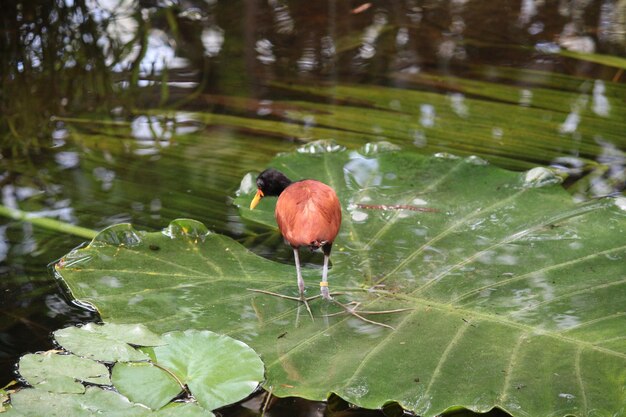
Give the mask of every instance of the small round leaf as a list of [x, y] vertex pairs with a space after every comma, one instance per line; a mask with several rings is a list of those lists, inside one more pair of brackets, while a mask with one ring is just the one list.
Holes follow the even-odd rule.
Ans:
[[248, 346], [244, 343], [224, 335], [220, 335], [209, 331], [186, 330], [167, 333], [162, 337], [167, 344], [154, 349], [157, 363], [175, 373], [188, 387], [201, 406], [211, 410], [239, 401], [252, 393], [263, 379], [264, 367], [260, 357]]
[[174, 378], [165, 371], [150, 363], [143, 362], [133, 363], [117, 362], [113, 368], [112, 373], [112, 378], [113, 384], [118, 391], [136, 403], [140, 403], [154, 410], [159, 409], [167, 404], [177, 395], [182, 391], [182, 388]]

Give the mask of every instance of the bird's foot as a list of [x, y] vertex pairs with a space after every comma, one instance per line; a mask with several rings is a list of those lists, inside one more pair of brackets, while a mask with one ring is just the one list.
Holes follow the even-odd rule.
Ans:
[[320, 297], [322, 295], [316, 295], [311, 297], [307, 297], [301, 292], [299, 297], [291, 296], [258, 289], [249, 289], [247, 290], [251, 291], [281, 298], [301, 302], [304, 304], [307, 311], [312, 321], [314, 321], [313, 315], [309, 305], [309, 301], [313, 300]]
[[[335, 300], [331, 300], [336, 304], [340, 306], [345, 312], [357, 318], [358, 319], [367, 323], [395, 330], [395, 328], [389, 325], [369, 319], [362, 315], [383, 314], [388, 314], [399, 313], [407, 311], [412, 310], [411, 308], [405, 308], [389, 310], [372, 311], [368, 311], [364, 310], [358, 311], [358, 307], [362, 304], [359, 302], [353, 301], [347, 304], [341, 303]], [[335, 315], [340, 313], [326, 315], [329, 316]]]
[[323, 281], [321, 282], [320, 283], [320, 287], [321, 297], [325, 299], [326, 300], [331, 301], [332, 299], [330, 295], [329, 289], [328, 286], [328, 282], [324, 281]]

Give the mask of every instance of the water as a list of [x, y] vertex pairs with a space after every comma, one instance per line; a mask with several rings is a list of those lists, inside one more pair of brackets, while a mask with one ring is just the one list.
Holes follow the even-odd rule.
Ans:
[[[11, 0], [0, 5], [2, 32], [0, 60], [2, 115], [0, 119], [2, 205], [96, 230], [120, 222], [131, 222], [139, 229], [158, 230], [179, 216], [197, 219], [212, 229], [246, 242], [260, 254], [289, 262], [292, 253], [276, 236], [243, 224], [230, 202], [246, 172], [261, 170], [273, 156], [314, 139], [331, 139], [350, 148], [375, 140], [430, 153], [472, 154], [509, 169], [527, 169], [541, 163], [571, 175], [565, 183], [578, 200], [623, 191], [626, 141], [624, 13], [616, 3], [599, 1], [540, 4], [532, 1], [509, 2], [427, 1], [347, 2], [209, 1], [164, 2], [112, 1], [59, 1], [48, 4]], [[72, 324], [98, 319], [96, 314], [74, 306], [48, 270], [48, 264], [83, 242], [82, 238], [56, 233], [24, 223], [1, 218], [0, 223], [1, 297], [0, 386], [14, 378], [13, 366], [21, 354], [51, 348], [50, 331]], [[544, 171], [535, 171], [532, 181], [551, 179]], [[595, 53], [581, 60], [579, 52]]]

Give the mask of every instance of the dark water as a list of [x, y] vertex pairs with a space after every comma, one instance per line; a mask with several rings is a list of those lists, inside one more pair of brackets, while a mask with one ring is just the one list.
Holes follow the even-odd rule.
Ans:
[[[5, 0], [0, 6], [1, 37], [0, 44], [0, 153], [2, 205], [96, 230], [120, 222], [132, 222], [139, 229], [158, 230], [179, 216], [198, 219], [214, 230], [247, 242], [262, 255], [290, 259], [279, 238], [243, 225], [230, 201], [245, 173], [263, 168], [273, 155], [325, 134], [314, 128], [328, 128], [336, 141], [352, 148], [375, 138], [422, 151], [476, 154], [505, 168], [524, 169], [539, 164], [556, 166], [572, 175], [566, 184], [579, 199], [623, 191], [626, 141], [625, 85], [626, 8], [617, 1], [414, 1], [191, 1], [83, 0], [31, 1]], [[52, 348], [49, 332], [68, 325], [98, 319], [97, 315], [73, 305], [48, 269], [48, 265], [85, 240], [0, 217], [0, 386], [14, 378], [13, 367], [21, 354]], [[396, 135], [366, 116], [348, 127], [344, 119], [323, 119], [323, 106], [357, 105], [368, 109], [379, 97], [348, 97], [334, 87], [347, 84], [361, 87], [374, 86], [434, 94], [421, 102], [421, 129], [400, 129]], [[556, 117], [552, 132], [497, 112], [499, 104], [512, 102], [516, 110], [532, 108], [540, 121]], [[437, 110], [437, 98], [447, 101], [458, 116], [474, 104], [484, 110], [447, 125], [450, 115]], [[295, 402], [286, 414], [319, 415], [321, 405]], [[339, 405], [335, 414], [368, 414]], [[459, 138], [471, 127], [484, 129], [466, 140]], [[587, 60], [575, 55], [582, 52], [594, 54]], [[509, 96], [512, 87], [518, 96]]]

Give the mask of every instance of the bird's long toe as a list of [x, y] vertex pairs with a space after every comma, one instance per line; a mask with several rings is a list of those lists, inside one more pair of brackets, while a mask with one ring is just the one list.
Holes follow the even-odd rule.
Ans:
[[321, 292], [321, 296], [326, 300], [332, 300], [328, 286], [321, 286], [320, 288]]

